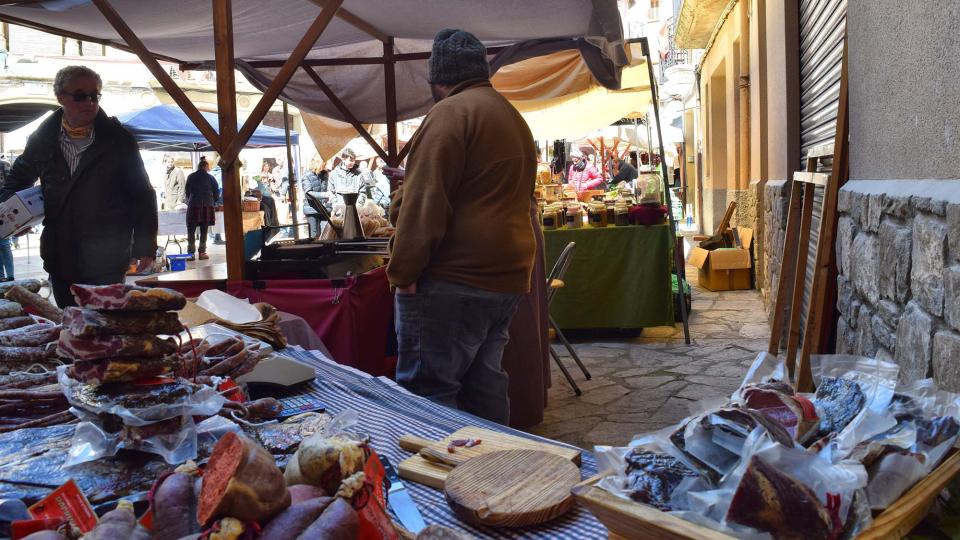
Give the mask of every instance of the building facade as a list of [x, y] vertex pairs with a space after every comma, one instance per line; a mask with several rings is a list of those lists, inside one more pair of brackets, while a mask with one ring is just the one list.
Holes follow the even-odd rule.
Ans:
[[[678, 43], [683, 47], [705, 49], [699, 66], [700, 128], [695, 136], [700, 146], [703, 190], [702, 229], [710, 232], [731, 200], [739, 203], [733, 224], [757, 229], [757, 285], [771, 309], [780, 273], [790, 178], [810, 148], [834, 140], [844, 33], [849, 47], [850, 180], [840, 191], [836, 232], [837, 284], [835, 351], [880, 357], [897, 362], [905, 379], [933, 377], [944, 387], [960, 391], [960, 219], [960, 91], [951, 79], [960, 63], [955, 55], [930, 55], [929, 51], [954, 50], [959, 42], [954, 28], [960, 20], [960, 10], [927, 3], [854, 0], [684, 0], [678, 20]], [[814, 216], [813, 231], [819, 226], [819, 212]]]

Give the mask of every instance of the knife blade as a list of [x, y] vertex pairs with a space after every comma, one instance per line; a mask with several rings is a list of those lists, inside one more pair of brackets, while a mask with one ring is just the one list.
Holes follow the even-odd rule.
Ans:
[[417, 507], [395, 469], [386, 456], [380, 454], [380, 460], [384, 467], [386, 474], [388, 505], [406, 529], [415, 534], [419, 533], [426, 525]]

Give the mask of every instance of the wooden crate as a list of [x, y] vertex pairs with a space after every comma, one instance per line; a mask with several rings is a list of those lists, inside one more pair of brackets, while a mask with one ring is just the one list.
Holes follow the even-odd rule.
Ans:
[[[684, 520], [646, 505], [623, 499], [595, 486], [602, 476], [595, 476], [575, 486], [572, 491], [577, 500], [589, 509], [607, 528], [613, 537], [642, 540], [734, 540], [733, 537]], [[930, 474], [902, 495], [900, 499], [875, 518], [869, 527], [857, 536], [857, 540], [883, 540], [903, 538], [927, 515], [937, 496], [960, 471], [960, 453], [956, 449]]]

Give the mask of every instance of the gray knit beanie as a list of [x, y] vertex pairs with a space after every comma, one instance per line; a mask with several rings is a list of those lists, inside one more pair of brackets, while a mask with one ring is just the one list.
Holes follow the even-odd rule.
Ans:
[[486, 57], [486, 48], [474, 35], [468, 32], [456, 29], [445, 29], [437, 33], [434, 39], [431, 56], [428, 61], [428, 81], [434, 84], [453, 85], [469, 79], [481, 78], [489, 79], [489, 69]]

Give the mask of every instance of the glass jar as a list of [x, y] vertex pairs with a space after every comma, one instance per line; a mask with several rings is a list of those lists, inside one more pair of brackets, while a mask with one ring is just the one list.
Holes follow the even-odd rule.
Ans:
[[580, 228], [582, 224], [582, 215], [580, 207], [577, 205], [571, 205], [567, 207], [566, 214], [566, 224], [567, 228], [574, 229]]
[[629, 225], [629, 211], [628, 206], [624, 203], [618, 202], [615, 206], [615, 222], [616, 226], [625, 226]]
[[602, 203], [591, 203], [589, 206], [589, 222], [591, 226], [600, 228], [608, 226], [608, 220], [606, 208]]

